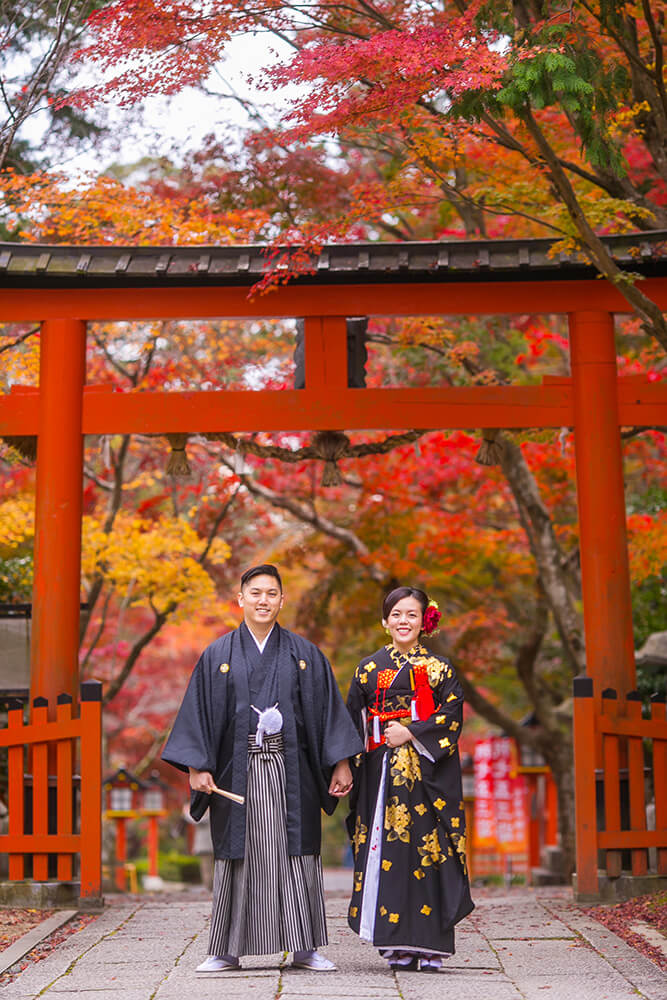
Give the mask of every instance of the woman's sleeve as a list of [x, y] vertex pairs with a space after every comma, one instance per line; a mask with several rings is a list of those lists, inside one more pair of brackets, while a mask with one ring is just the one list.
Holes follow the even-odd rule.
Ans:
[[430, 683], [436, 707], [434, 712], [425, 720], [418, 720], [409, 724], [408, 728], [418, 742], [436, 762], [454, 753], [461, 732], [463, 709], [463, 693], [452, 666], [446, 661], [439, 661], [436, 679]]
[[348, 711], [364, 745], [366, 738], [366, 709], [364, 692], [358, 679], [358, 667], [351, 681], [346, 705]]

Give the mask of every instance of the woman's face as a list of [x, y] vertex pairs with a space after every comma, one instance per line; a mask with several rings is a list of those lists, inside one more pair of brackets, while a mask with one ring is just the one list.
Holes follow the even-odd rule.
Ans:
[[420, 602], [412, 596], [403, 598], [397, 602], [391, 610], [385, 624], [389, 631], [394, 646], [401, 652], [406, 652], [417, 642], [421, 628], [423, 615]]

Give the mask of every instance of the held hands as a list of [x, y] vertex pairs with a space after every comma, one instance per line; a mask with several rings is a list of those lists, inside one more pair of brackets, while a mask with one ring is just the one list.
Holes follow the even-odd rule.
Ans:
[[342, 797], [349, 793], [353, 784], [352, 774], [347, 758], [337, 763], [333, 771], [329, 788], [329, 794], [336, 797]]
[[413, 739], [412, 733], [407, 727], [396, 721], [390, 721], [385, 727], [384, 731], [386, 743], [390, 748], [396, 748], [407, 743]]
[[191, 767], [189, 769], [189, 780], [190, 786], [193, 790], [211, 794], [215, 787], [215, 783], [213, 777], [209, 771], [198, 771]]

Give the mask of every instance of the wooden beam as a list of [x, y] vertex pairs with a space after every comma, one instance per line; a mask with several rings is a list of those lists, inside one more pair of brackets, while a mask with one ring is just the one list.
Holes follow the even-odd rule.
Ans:
[[[246, 287], [203, 288], [171, 287], [145, 289], [139, 288], [3, 289], [0, 299], [0, 322], [30, 322], [67, 318], [110, 321], [190, 318], [188, 319], [375, 315], [380, 316], [531, 314], [541, 315], [591, 309], [627, 313], [631, 310], [618, 290], [604, 280], [440, 282], [401, 285], [387, 284], [344, 284], [324, 286], [289, 284], [267, 294], [251, 297]], [[663, 278], [650, 278], [640, 281], [641, 290], [667, 311], [667, 281]]]
[[308, 391], [317, 391], [331, 389], [346, 389], [348, 385], [347, 358], [347, 327], [345, 318], [338, 316], [316, 316], [306, 318], [304, 326], [305, 346], [305, 384]]
[[[116, 393], [92, 386], [83, 393], [83, 430], [85, 434], [232, 431], [242, 432], [341, 429], [461, 429], [493, 426], [507, 428], [572, 426], [574, 421], [571, 382], [566, 380], [541, 386], [483, 386], [444, 388], [398, 388], [376, 389], [316, 388], [310, 390]], [[667, 383], [642, 383], [618, 379], [619, 408], [618, 421], [619, 426], [667, 426]], [[39, 394], [38, 390], [0, 395], [0, 436], [38, 434]]]

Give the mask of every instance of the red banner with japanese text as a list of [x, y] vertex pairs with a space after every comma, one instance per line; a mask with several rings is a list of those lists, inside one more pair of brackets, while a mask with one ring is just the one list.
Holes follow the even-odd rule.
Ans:
[[523, 776], [517, 773], [518, 761], [515, 742], [511, 738], [496, 736], [476, 742], [473, 758], [475, 790], [473, 847], [477, 850], [489, 851], [494, 849], [504, 854], [520, 854], [528, 850], [528, 838], [529, 834], [525, 782]]
[[497, 843], [493, 794], [492, 760], [493, 744], [493, 739], [484, 739], [476, 742], [473, 755], [474, 769], [474, 816], [473, 849], [487, 851], [495, 848]]

